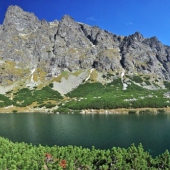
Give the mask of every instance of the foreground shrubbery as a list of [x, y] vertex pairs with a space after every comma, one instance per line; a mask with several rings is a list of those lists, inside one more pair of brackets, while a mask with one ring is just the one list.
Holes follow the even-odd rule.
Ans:
[[81, 147], [71, 146], [62, 147], [56, 146], [51, 147], [45, 146], [34, 146], [30, 144], [22, 143], [14, 143], [4, 138], [0, 138], [0, 169], [3, 170], [48, 170], [58, 170], [62, 169], [71, 170], [79, 169], [88, 170], [98, 170], [96, 169], [103, 170], [127, 170], [131, 169], [140, 170], [147, 169], [151, 170], [162, 169], [170, 169], [170, 153], [167, 151], [158, 157], [154, 158], [147, 152], [143, 148], [141, 144], [137, 147], [133, 145], [126, 149], [122, 148], [115, 148], [115, 147], [110, 150], [103, 150], [95, 149], [93, 146], [92, 149], [86, 149]]

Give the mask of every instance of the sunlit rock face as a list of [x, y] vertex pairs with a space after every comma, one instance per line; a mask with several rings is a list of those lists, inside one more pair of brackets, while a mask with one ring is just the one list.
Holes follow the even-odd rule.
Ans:
[[155, 37], [146, 39], [138, 32], [126, 37], [118, 36], [107, 31], [103, 30], [96, 26], [91, 26], [74, 21], [70, 16], [66, 15], [59, 21], [48, 22], [44, 20], [39, 20], [34, 14], [23, 11], [19, 6], [10, 6], [6, 13], [4, 21], [0, 28], [0, 85], [8, 85], [25, 78], [31, 76], [31, 73], [36, 75], [35, 81], [50, 80], [60, 75], [63, 71], [74, 72], [80, 69], [86, 71], [93, 68], [98, 71], [103, 73], [120, 74], [123, 68], [126, 74], [132, 74], [152, 75], [154, 79], [166, 80], [170, 80], [170, 47], [164, 45]]

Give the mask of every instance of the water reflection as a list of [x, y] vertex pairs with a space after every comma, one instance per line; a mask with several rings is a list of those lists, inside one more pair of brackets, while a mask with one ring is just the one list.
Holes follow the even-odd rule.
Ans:
[[47, 145], [58, 145], [62, 146], [69, 145], [74, 145], [86, 147], [92, 148], [90, 147], [95, 146], [96, 148], [105, 149], [111, 148], [114, 146], [119, 147], [123, 147], [127, 148], [133, 143], [137, 144], [142, 143], [145, 149], [149, 151], [152, 155], [156, 155], [161, 153], [165, 151], [165, 149], [170, 149], [169, 142], [170, 144], [170, 115], [166, 114], [162, 114], [156, 115], [152, 114], [132, 115], [94, 115], [96, 114], [88, 115], [77, 115], [79, 114], [71, 115], [67, 114], [63, 115], [43, 114], [38, 114], [32, 113], [28, 114], [16, 114], [0, 114], [0, 136], [6, 137], [14, 141], [21, 142], [23, 141], [29, 143]]

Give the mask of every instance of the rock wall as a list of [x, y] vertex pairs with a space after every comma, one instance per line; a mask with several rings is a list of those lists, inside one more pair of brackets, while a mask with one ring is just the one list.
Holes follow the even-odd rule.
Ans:
[[37, 74], [41, 74], [39, 70], [44, 73], [44, 78], [48, 80], [59, 75], [63, 71], [73, 72], [80, 69], [88, 70], [92, 68], [104, 73], [109, 72], [113, 73], [120, 72], [124, 69], [126, 74], [140, 74], [153, 76], [153, 78], [163, 80], [170, 80], [170, 47], [164, 45], [155, 37], [146, 39], [138, 32], [135, 33], [126, 37], [118, 36], [95, 26], [91, 26], [74, 21], [70, 16], [66, 15], [59, 21], [48, 22], [44, 20], [40, 21], [34, 14], [23, 11], [19, 6], [10, 6], [6, 13], [4, 21], [0, 28], [0, 84], [9, 84], [24, 78], [30, 75], [32, 69], [35, 69]]

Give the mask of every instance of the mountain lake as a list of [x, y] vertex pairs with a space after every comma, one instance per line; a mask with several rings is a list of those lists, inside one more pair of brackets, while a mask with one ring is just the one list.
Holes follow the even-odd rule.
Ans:
[[6, 114], [0, 113], [0, 136], [7, 138], [15, 142], [22, 142], [31, 143], [35, 145], [39, 145], [38, 144], [51, 146], [56, 145], [62, 146], [71, 145], [81, 146], [86, 148], [90, 148], [94, 146], [99, 149], [110, 149], [113, 147], [121, 147], [128, 148], [133, 142], [137, 146], [140, 142], [144, 147], [145, 151], [148, 151], [153, 157], [162, 153], [167, 149], [170, 150], [170, 114], [144, 114], [140, 115], [132, 114], [134, 115], [118, 114], [89, 114], [85, 115], [81, 114], [54, 114], [32, 113], [16, 113]]

